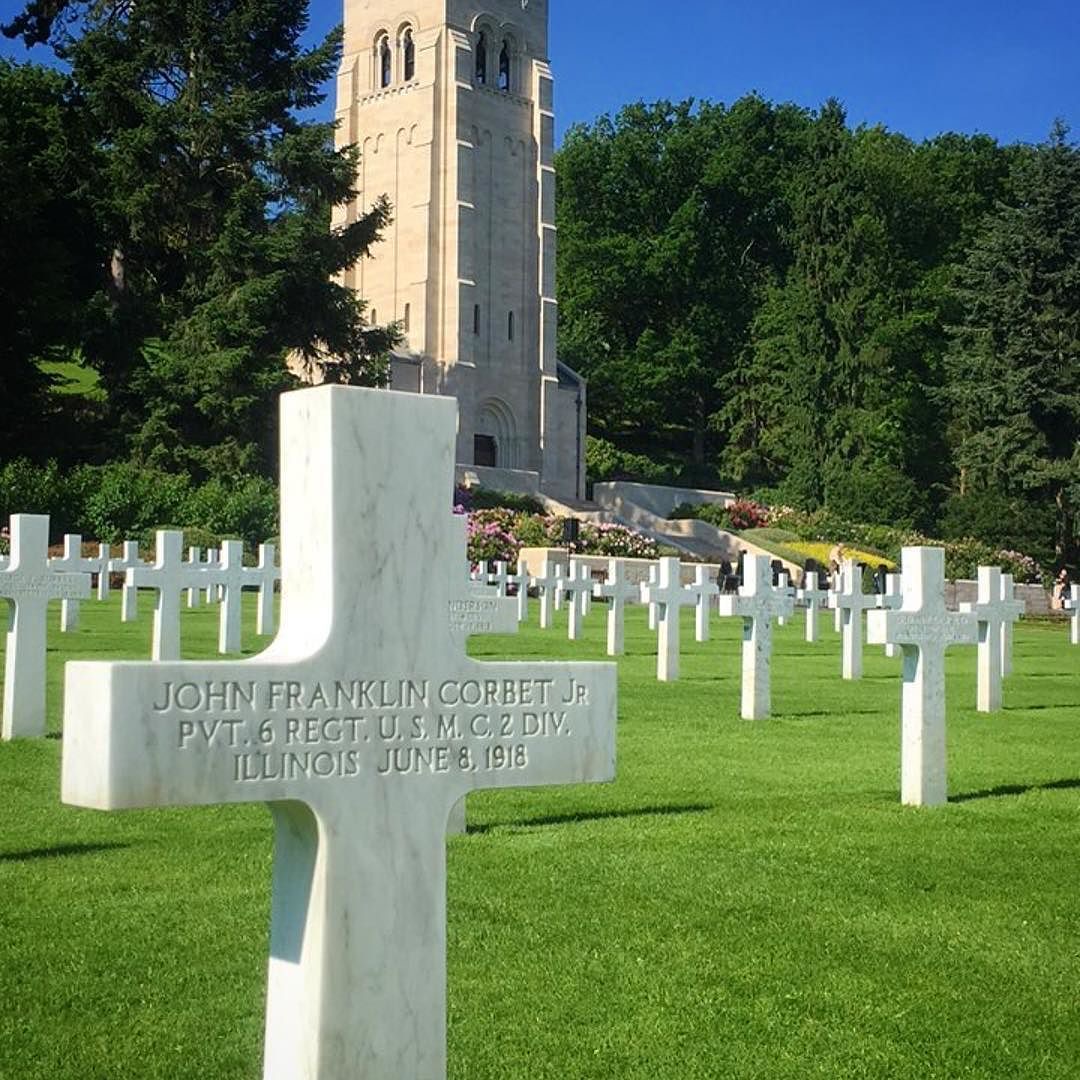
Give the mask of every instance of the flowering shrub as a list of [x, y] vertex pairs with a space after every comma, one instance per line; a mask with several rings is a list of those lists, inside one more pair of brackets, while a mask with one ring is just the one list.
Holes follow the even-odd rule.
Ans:
[[[503, 561], [515, 565], [523, 547], [569, 547], [574, 554], [652, 559], [659, 558], [659, 548], [653, 541], [621, 525], [582, 523], [577, 543], [566, 545], [563, 539], [565, 518], [519, 513], [506, 509], [476, 510], [469, 515], [468, 536], [468, 557], [475, 564]], [[460, 506], [455, 512], [465, 513]]]
[[730, 524], [730, 528], [736, 531], [740, 531], [765, 527], [769, 522], [769, 517], [767, 509], [759, 504], [750, 500], [737, 500], [726, 507], [727, 518]]
[[621, 525], [615, 524], [587, 524], [582, 527], [578, 544], [574, 545], [575, 553], [602, 556], [613, 558], [635, 558], [652, 560], [659, 557], [659, 548], [656, 543], [641, 534]]
[[475, 565], [487, 565], [501, 560], [515, 566], [521, 545], [512, 532], [513, 516], [509, 511], [490, 510], [477, 512], [469, 516], [467, 531], [468, 559]]
[[717, 503], [695, 504], [681, 504], [671, 515], [672, 520], [689, 519], [702, 520], [722, 530], [740, 532], [745, 530], [762, 528], [774, 523], [767, 508], [752, 500], [739, 499], [726, 506]]

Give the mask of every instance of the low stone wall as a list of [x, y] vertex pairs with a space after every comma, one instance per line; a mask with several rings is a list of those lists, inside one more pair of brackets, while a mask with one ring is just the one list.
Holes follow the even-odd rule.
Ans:
[[[1061, 616], [1065, 618], [1064, 613], [1052, 611], [1050, 604], [1050, 594], [1040, 585], [1022, 584], [1016, 586], [1016, 597], [1025, 603], [1027, 615], [1035, 617], [1042, 616]], [[977, 600], [978, 590], [978, 582], [969, 580], [946, 582], [946, 606], [951, 610], [959, 610], [960, 603], [973, 603]]]

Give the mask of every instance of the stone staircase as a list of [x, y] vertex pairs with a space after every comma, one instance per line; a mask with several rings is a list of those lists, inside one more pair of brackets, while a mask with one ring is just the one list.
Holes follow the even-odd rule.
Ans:
[[549, 513], [594, 524], [611, 523], [626, 526], [661, 544], [675, 549], [692, 560], [714, 564], [726, 561], [736, 565], [741, 551], [781, 562], [794, 581], [800, 579], [802, 571], [797, 564], [781, 559], [770, 552], [731, 533], [698, 519], [670, 520], [661, 517], [625, 498], [620, 500], [617, 508], [603, 508], [594, 503], [558, 500], [542, 495], [541, 499]]

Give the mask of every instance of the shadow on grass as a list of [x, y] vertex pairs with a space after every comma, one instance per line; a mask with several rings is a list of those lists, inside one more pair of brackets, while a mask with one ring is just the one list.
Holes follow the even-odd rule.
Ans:
[[1080, 779], [1065, 779], [1042, 784], [1024, 785], [1002, 785], [994, 788], [981, 791], [951, 796], [949, 801], [953, 803], [961, 803], [969, 801], [992, 798], [1017, 796], [1040, 791], [1073, 790], [1080, 790]]
[[678, 816], [710, 812], [715, 808], [709, 804], [689, 804], [619, 810], [571, 813], [539, 817], [530, 819], [495, 822], [468, 826], [467, 831], [469, 835], [484, 835], [501, 828], [533, 828], [607, 820], [646, 817]]
[[812, 719], [826, 717], [868, 715], [883, 715], [886, 710], [869, 708], [863, 709], [851, 709], [842, 708], [794, 712], [776, 712], [772, 715], [778, 720], [791, 720]]
[[47, 859], [92, 854], [128, 848], [130, 844], [117, 842], [100, 842], [102, 843], [65, 844], [19, 852], [0, 853], [0, 863], [11, 863], [28, 862]]

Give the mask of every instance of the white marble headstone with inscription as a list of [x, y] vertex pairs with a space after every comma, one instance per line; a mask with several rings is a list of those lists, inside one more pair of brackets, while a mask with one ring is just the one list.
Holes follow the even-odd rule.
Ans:
[[616, 671], [612, 665], [577, 663], [481, 663], [469, 658], [443, 616], [463, 574], [445, 503], [453, 485], [457, 419], [454, 399], [329, 386], [286, 394], [282, 400], [282, 606], [279, 633], [265, 653], [245, 661], [68, 664], [62, 789], [66, 803], [98, 809], [267, 802], [276, 824], [264, 1077], [270, 1080], [444, 1080], [446, 1072], [446, 898], [445, 831], [450, 810], [471, 790], [612, 780], [615, 772]]
[[953, 644], [974, 644], [978, 633], [974, 615], [948, 612], [945, 605], [944, 551], [940, 548], [910, 547], [902, 549], [901, 608], [871, 611], [868, 615], [870, 644], [896, 644], [903, 647], [902, 702], [901, 795], [904, 805], [933, 806], [947, 803], [947, 770], [945, 704], [945, 652]]
[[13, 515], [10, 522], [11, 552], [7, 565], [0, 570], [0, 601], [7, 600], [12, 610], [7, 625], [3, 695], [2, 732], [4, 740], [42, 737], [46, 730], [46, 690], [47, 612], [50, 599], [73, 600], [90, 598], [91, 578], [90, 573], [57, 571], [51, 567], [48, 557], [49, 517], [36, 515]]

